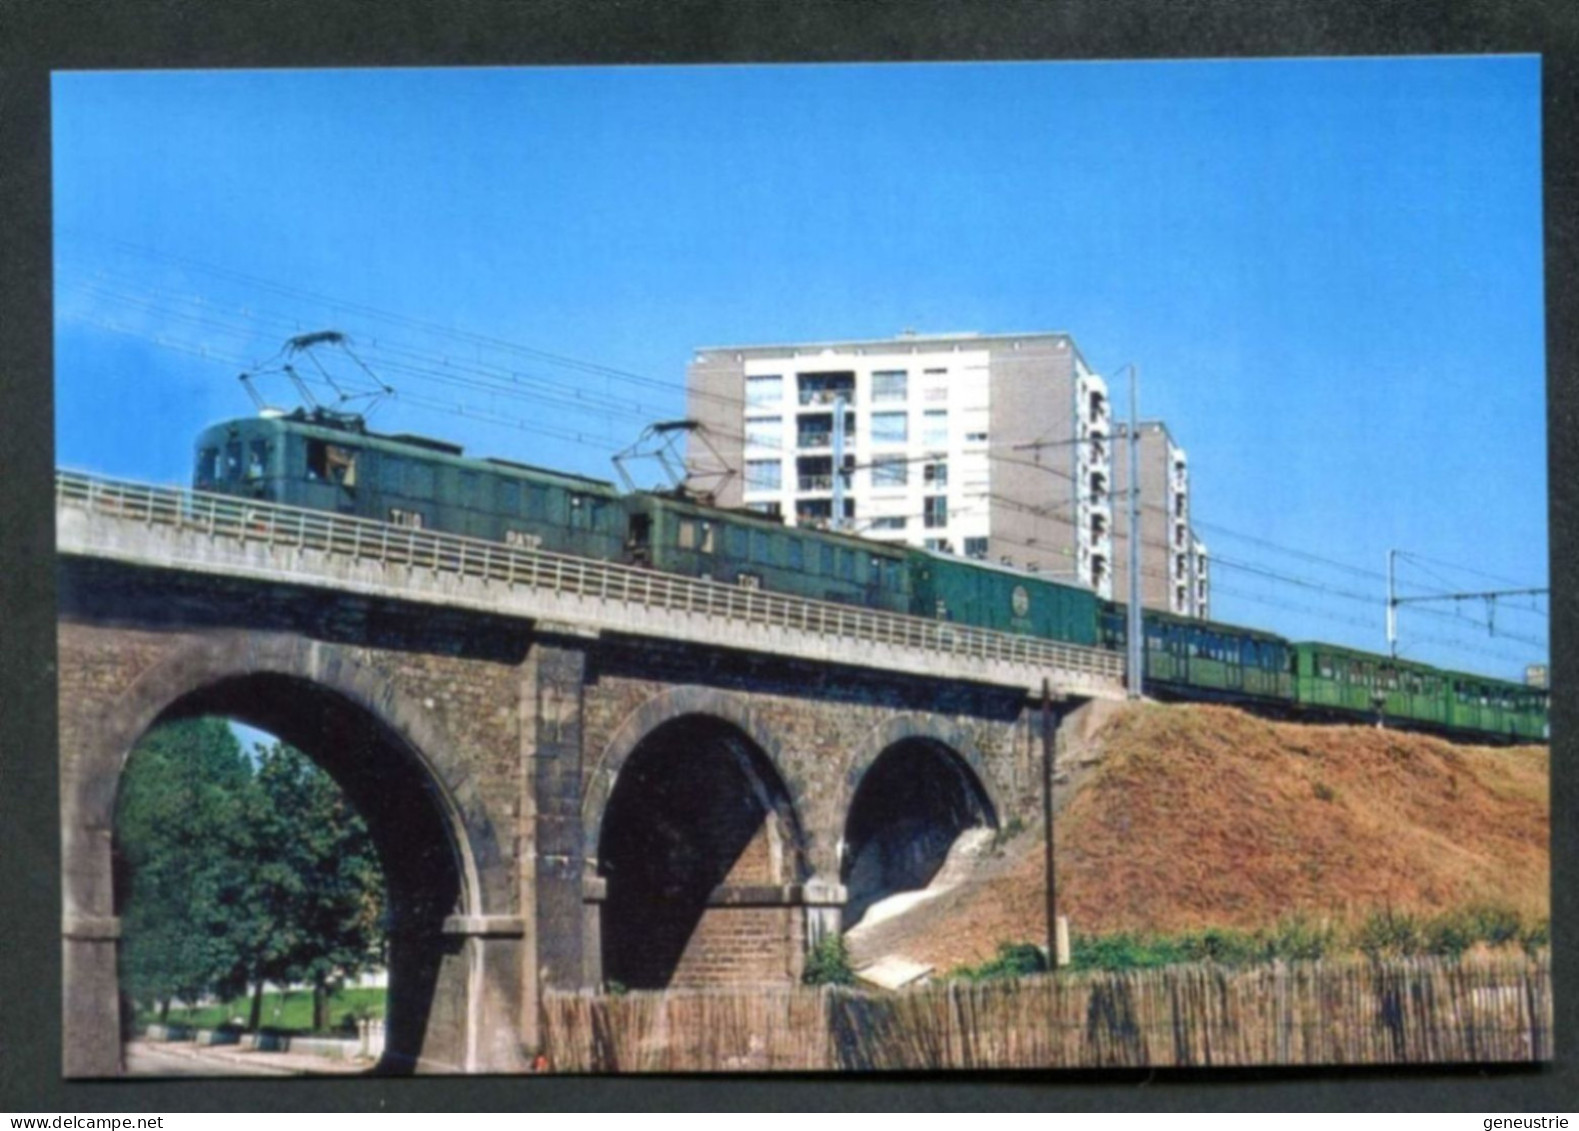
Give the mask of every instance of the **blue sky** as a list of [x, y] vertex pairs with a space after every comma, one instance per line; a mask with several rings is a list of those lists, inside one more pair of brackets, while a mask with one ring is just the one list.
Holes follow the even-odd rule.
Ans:
[[[162, 483], [187, 480], [192, 436], [206, 423], [254, 411], [235, 374], [268, 360], [288, 335], [333, 326], [400, 394], [377, 408], [374, 427], [452, 437], [473, 451], [610, 476], [609, 458], [649, 421], [683, 415], [684, 364], [697, 345], [887, 336], [900, 332], [1068, 330], [1099, 372], [1140, 366], [1142, 415], [1163, 417], [1191, 455], [1194, 519], [1216, 558], [1213, 613], [1224, 620], [1381, 649], [1385, 552], [1406, 549], [1406, 593], [1545, 585], [1547, 575], [1539, 64], [1531, 57], [1235, 62], [59, 74], [54, 81], [58, 462]], [[1480, 601], [1403, 614], [1406, 655], [1511, 677], [1545, 656], [1546, 604], [1503, 601], [1491, 637]], [[455, 380], [511, 381], [521, 395], [484, 394]], [[267, 398], [294, 403], [277, 378]]]

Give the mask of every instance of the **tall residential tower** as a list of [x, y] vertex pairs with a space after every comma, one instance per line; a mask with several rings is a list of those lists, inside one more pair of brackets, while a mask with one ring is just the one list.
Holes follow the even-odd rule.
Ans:
[[[840, 528], [872, 538], [913, 544], [1078, 580], [1105, 597], [1115, 596], [1115, 574], [1126, 566], [1115, 554], [1114, 519], [1122, 501], [1112, 488], [1119, 452], [1106, 383], [1085, 362], [1072, 338], [1064, 333], [905, 335], [890, 339], [783, 345], [703, 347], [688, 367], [689, 415], [704, 427], [687, 451], [688, 482], [720, 503], [780, 515], [787, 524]], [[1166, 568], [1148, 545], [1142, 543], [1150, 569]], [[835, 480], [835, 448], [840, 452], [841, 480]]]

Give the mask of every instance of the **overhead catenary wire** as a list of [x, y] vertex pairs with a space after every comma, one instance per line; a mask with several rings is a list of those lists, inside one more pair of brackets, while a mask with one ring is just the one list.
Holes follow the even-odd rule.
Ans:
[[[567, 412], [586, 413], [606, 429], [611, 419], [652, 420], [644, 403], [579, 387], [568, 393], [549, 376], [526, 374], [480, 360], [483, 347], [539, 358], [568, 371], [602, 375], [634, 388], [688, 391], [684, 382], [651, 377], [387, 311], [207, 265], [195, 265], [198, 270], [274, 294], [311, 300], [341, 311], [364, 312], [375, 319], [478, 347], [476, 361], [412, 348], [385, 337], [371, 337], [369, 350], [379, 368], [461, 393], [490, 398], [519, 398]], [[217, 304], [196, 297], [173, 309], [144, 294], [131, 294], [89, 279], [82, 288], [177, 324], [217, 332], [238, 342], [254, 341], [263, 334], [258, 325], [269, 323], [300, 332], [314, 321], [267, 314], [248, 304], [239, 311], [242, 322], [218, 316]], [[610, 454], [623, 443], [596, 437], [597, 428], [557, 427], [501, 410], [497, 405], [448, 402], [406, 389], [400, 396], [401, 402], [559, 439]], [[1214, 568], [1244, 571], [1275, 583], [1291, 585], [1336, 600], [1377, 605], [1383, 600], [1311, 578], [1217, 553], [1211, 555]], [[1191, 515], [1190, 526], [1312, 564], [1361, 577], [1381, 577], [1380, 573], [1231, 529]], [[246, 366], [249, 361], [208, 342], [193, 346], [161, 333], [152, 336], [89, 317], [82, 321], [135, 336], [196, 357]], [[1027, 450], [1024, 442], [996, 441], [981, 448], [988, 459], [1039, 468], [1074, 486], [1077, 477], [1058, 464], [1024, 459], [1010, 453]], [[934, 462], [941, 453], [873, 453], [856, 465], [855, 471], [895, 463]], [[1486, 623], [1456, 612], [1416, 608], [1413, 613], [1448, 623], [1484, 628]], [[1042, 513], [1056, 519], [1089, 494], [1050, 503]], [[1033, 447], [1068, 446], [1085, 441], [1074, 437], [1067, 441], [1035, 441]], [[1164, 506], [1143, 503], [1143, 513], [1173, 518]], [[746, 398], [715, 394], [717, 403], [744, 407]], [[1442, 562], [1445, 566], [1497, 580], [1497, 575]], [[1505, 634], [1505, 638], [1543, 648], [1544, 641]], [[788, 437], [775, 448], [781, 457], [800, 450], [787, 444]], [[1498, 610], [1538, 614], [1536, 609], [1511, 604]], [[1111, 535], [1119, 544], [1127, 540], [1115, 521]], [[1179, 552], [1145, 538], [1142, 545]], [[1086, 437], [1093, 441], [1115, 442], [1112, 437]], [[1214, 582], [1214, 589], [1231, 596], [1231, 591]], [[745, 443], [742, 433], [726, 434]], [[1426, 588], [1411, 581], [1410, 589]]]

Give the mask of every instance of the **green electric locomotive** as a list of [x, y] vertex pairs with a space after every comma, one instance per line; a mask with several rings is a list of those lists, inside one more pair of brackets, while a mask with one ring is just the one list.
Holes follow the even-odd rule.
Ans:
[[[608, 481], [497, 459], [468, 459], [459, 445], [416, 435], [374, 433], [357, 417], [316, 408], [231, 421], [204, 430], [196, 441], [196, 489], [612, 562], [620, 562], [684, 576], [1123, 652], [1126, 638], [1125, 606], [1098, 599], [1088, 588], [1015, 569], [840, 533], [790, 527], [768, 516], [707, 506], [693, 499], [655, 492], [622, 493]], [[1144, 687], [1159, 698], [1234, 702], [1300, 717], [1373, 721], [1506, 741], [1541, 741], [1547, 739], [1547, 691], [1314, 642], [1293, 644], [1274, 634], [1148, 610], [1144, 616]]]

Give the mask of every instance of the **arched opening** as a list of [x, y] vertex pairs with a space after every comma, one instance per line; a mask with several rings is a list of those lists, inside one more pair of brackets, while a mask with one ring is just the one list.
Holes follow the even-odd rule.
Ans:
[[972, 770], [957, 753], [935, 738], [911, 737], [891, 744], [879, 755], [859, 781], [846, 821], [840, 879], [847, 891], [843, 925], [847, 930], [859, 923], [873, 905], [899, 893], [923, 889], [933, 882], [963, 835], [972, 830], [996, 827], [997, 819], [988, 796]]
[[[458, 1069], [464, 1066], [454, 1052], [465, 1047], [467, 1027], [462, 940], [445, 936], [445, 918], [466, 910], [466, 872], [449, 803], [417, 751], [368, 710], [337, 693], [300, 678], [278, 674], [257, 674], [223, 679], [180, 696], [160, 713], [143, 737], [156, 734], [169, 724], [202, 719], [231, 721], [275, 737], [304, 754], [334, 781], [369, 833], [385, 883], [382, 904], [388, 982], [383, 1051], [377, 1071], [400, 1072], [426, 1067]], [[125, 862], [117, 861], [115, 888], [117, 912], [124, 910]], [[259, 852], [258, 866], [269, 864], [267, 847]]]
[[597, 865], [608, 886], [601, 917], [604, 980], [630, 988], [659, 988], [670, 985], [783, 982], [797, 977], [801, 955], [800, 908], [791, 904], [783, 891], [804, 876], [799, 831], [783, 783], [760, 748], [733, 724], [705, 715], [689, 715], [661, 724], [639, 742], [620, 770], [604, 813], [598, 840]]

